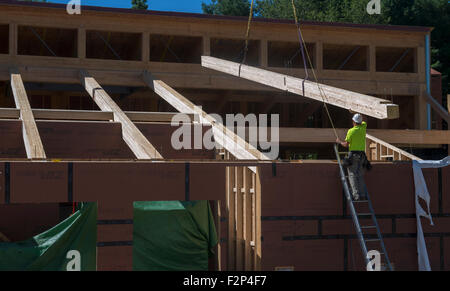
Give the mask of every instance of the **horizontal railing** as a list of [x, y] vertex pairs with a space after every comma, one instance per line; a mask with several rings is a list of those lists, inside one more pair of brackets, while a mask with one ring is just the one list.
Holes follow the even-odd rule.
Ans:
[[421, 159], [407, 152], [373, 136], [366, 134], [366, 155], [370, 161], [402, 161], [421, 160]]
[[[90, 121], [109, 121], [114, 120], [114, 116], [113, 112], [101, 111], [75, 110], [66, 110], [44, 109], [34, 109], [32, 110], [35, 120], [67, 120]], [[178, 113], [164, 112], [129, 112], [125, 111], [125, 114], [129, 117], [132, 122], [171, 122], [173, 117]], [[20, 110], [13, 108], [0, 108], [0, 119], [20, 119]], [[198, 115], [192, 114], [185, 114], [192, 122], [199, 121]]]

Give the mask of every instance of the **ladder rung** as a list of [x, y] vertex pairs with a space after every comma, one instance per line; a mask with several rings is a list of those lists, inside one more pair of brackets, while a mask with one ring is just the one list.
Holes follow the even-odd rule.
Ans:
[[370, 213], [357, 213], [358, 216], [371, 216], [374, 214]]
[[376, 229], [376, 226], [361, 226], [361, 229]]
[[356, 203], [367, 203], [370, 201], [366, 200], [357, 200], [352, 202]]

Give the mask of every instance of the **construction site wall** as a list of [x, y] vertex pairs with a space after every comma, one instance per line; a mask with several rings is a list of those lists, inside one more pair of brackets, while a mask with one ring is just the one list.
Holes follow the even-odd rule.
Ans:
[[[337, 165], [329, 163], [319, 164], [280, 164], [275, 167], [261, 167], [261, 186], [263, 190], [262, 205], [262, 270], [273, 270], [277, 267], [293, 267], [296, 271], [307, 270], [365, 270], [362, 254], [344, 196]], [[391, 261], [397, 270], [418, 270], [417, 255], [414, 179], [411, 163], [384, 163], [374, 165], [373, 169], [365, 175], [367, 185]], [[450, 270], [450, 168], [423, 170], [431, 198], [431, 209], [435, 226], [430, 226], [427, 220], [422, 220], [432, 270]], [[371, 223], [361, 220], [362, 225]]]

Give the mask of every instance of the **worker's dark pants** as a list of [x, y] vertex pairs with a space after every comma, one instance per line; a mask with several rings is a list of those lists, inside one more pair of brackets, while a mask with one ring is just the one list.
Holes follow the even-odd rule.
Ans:
[[351, 165], [347, 168], [348, 170], [349, 181], [354, 199], [358, 199], [361, 198], [365, 199], [366, 195], [365, 184], [363, 174], [364, 176], [364, 172], [363, 163], [365, 158], [363, 154], [356, 153], [358, 154], [351, 154], [349, 158], [350, 158]]

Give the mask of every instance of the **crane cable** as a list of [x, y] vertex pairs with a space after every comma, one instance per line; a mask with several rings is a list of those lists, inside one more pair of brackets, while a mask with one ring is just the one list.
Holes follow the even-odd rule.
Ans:
[[[339, 139], [339, 137], [328, 107], [325, 100], [328, 99], [325, 93], [319, 84], [317, 76], [311, 60], [311, 58], [307, 49], [305, 49], [306, 45], [301, 28], [300, 23], [298, 20], [297, 11], [293, 0], [291, 0], [292, 7], [296, 26], [298, 30], [300, 46], [301, 48], [306, 76], [303, 82], [303, 94], [304, 92], [304, 83], [308, 80], [309, 76], [307, 65], [307, 60], [310, 65], [312, 73], [320, 94], [329, 120], [333, 129], [336, 138]], [[240, 77], [241, 68], [243, 64], [245, 64], [247, 56], [251, 24], [253, 17], [254, 4], [254, 0], [251, 3], [246, 35], [244, 53], [243, 59], [239, 67], [239, 75]]]
[[[325, 100], [328, 99], [325, 93], [321, 87], [318, 81], [318, 79], [309, 54], [307, 48], [305, 51], [306, 44], [304, 40], [303, 35], [297, 15], [297, 10], [294, 3], [294, 0], [291, 0], [292, 7], [296, 25], [299, 33], [299, 40], [301, 45], [302, 53], [306, 52], [306, 55], [312, 71], [315, 82], [318, 88], [329, 120], [333, 129], [335, 135], [338, 140], [340, 138], [339, 137], [332, 118]], [[306, 79], [308, 78], [308, 74], [306, 64], [305, 65]]]
[[245, 64], [247, 56], [249, 40], [251, 25], [252, 20], [253, 16], [254, 4], [254, 0], [252, 0], [250, 10], [248, 22], [247, 28], [246, 35], [245, 43], [244, 54], [241, 64]]

